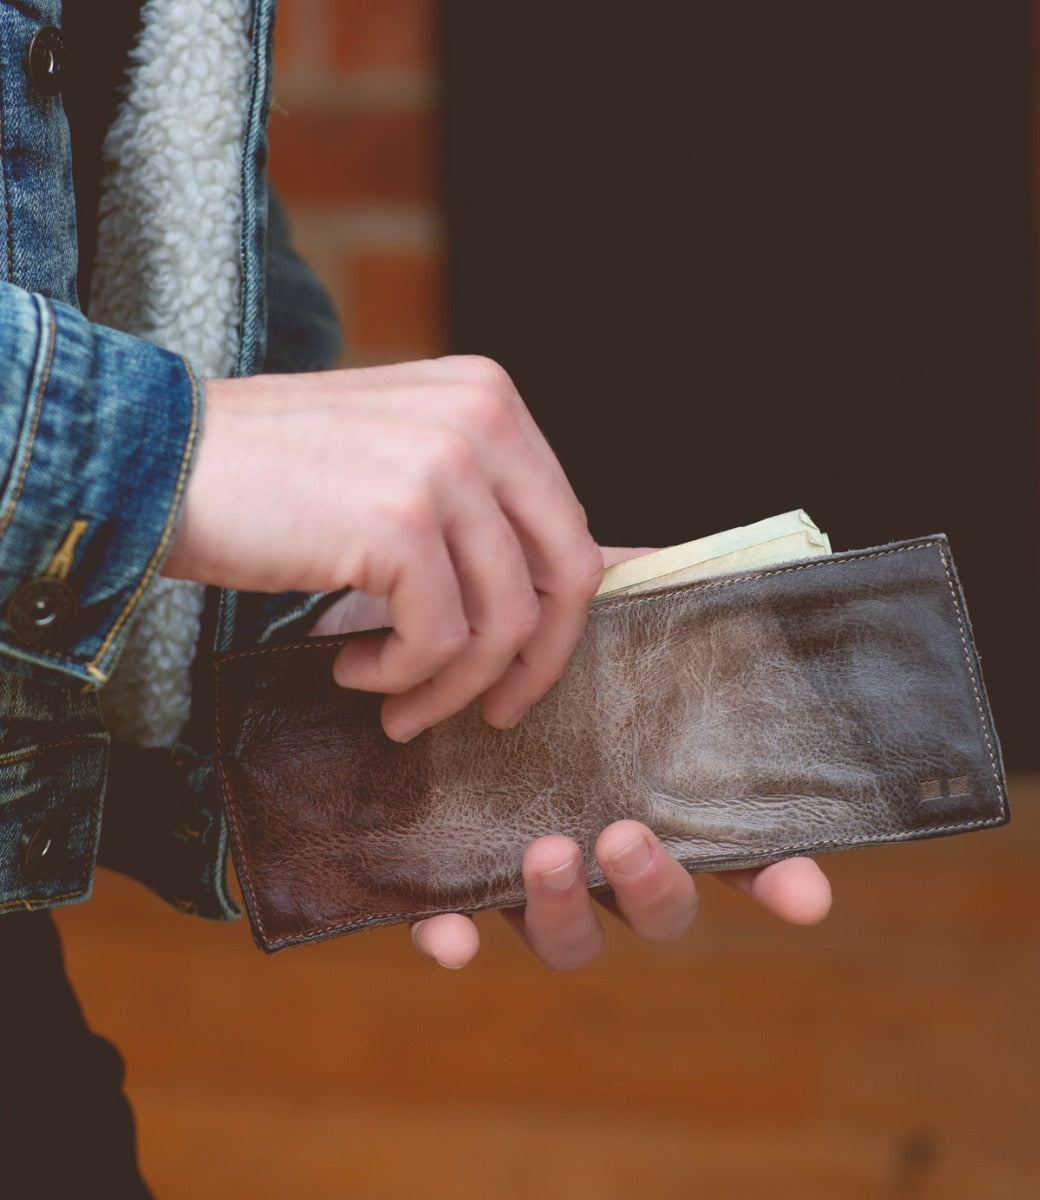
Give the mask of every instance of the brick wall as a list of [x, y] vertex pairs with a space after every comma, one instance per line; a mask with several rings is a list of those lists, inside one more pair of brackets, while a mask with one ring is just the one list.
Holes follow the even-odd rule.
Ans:
[[269, 129], [272, 179], [289, 207], [298, 249], [322, 277], [341, 315], [348, 341], [345, 365], [358, 365], [420, 357], [444, 352], [443, 237], [439, 208], [436, 134], [437, 62], [434, 0], [280, 0], [276, 28], [273, 103]]

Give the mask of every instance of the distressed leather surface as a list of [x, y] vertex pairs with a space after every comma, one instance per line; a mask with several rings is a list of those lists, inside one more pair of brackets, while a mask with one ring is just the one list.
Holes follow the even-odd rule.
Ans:
[[1005, 823], [1008, 812], [1001, 760], [962, 599], [945, 538], [938, 536], [635, 595], [608, 597], [593, 604], [585, 634], [564, 677], [512, 732], [491, 729], [472, 708], [401, 746], [384, 737], [378, 722], [379, 697], [340, 689], [332, 681], [331, 664], [343, 639], [324, 639], [227, 655], [217, 665], [218, 754], [238, 871], [256, 941], [266, 950], [445, 911], [474, 911], [521, 903], [520, 861], [526, 845], [546, 832], [569, 834], [583, 847], [591, 886], [604, 885], [590, 852], [600, 830], [622, 816], [644, 820], [691, 871], [757, 865], [799, 853], [818, 854], [871, 844], [956, 833]]

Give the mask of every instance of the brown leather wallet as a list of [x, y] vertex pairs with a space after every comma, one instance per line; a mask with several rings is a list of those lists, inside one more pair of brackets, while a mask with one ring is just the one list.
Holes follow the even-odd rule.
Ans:
[[581, 845], [591, 888], [606, 886], [591, 851], [599, 831], [620, 817], [643, 820], [691, 872], [748, 867], [789, 857], [1003, 825], [1009, 816], [1000, 754], [959, 585], [943, 535], [634, 594], [607, 596], [593, 603], [585, 632], [562, 679], [511, 732], [493, 729], [471, 708], [400, 746], [380, 730], [378, 696], [340, 689], [332, 680], [332, 661], [345, 638], [323, 638], [223, 655], [215, 668], [218, 760], [232, 832], [234, 856], [255, 938], [265, 951], [446, 911], [472, 912], [522, 903], [521, 858], [526, 845], [547, 832], [567, 834]]

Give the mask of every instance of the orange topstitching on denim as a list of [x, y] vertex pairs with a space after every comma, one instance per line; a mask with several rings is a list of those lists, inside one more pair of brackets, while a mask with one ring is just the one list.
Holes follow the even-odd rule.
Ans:
[[89, 526], [89, 521], [78, 517], [71, 524], [58, 550], [53, 557], [45, 573], [46, 577], [65, 581], [71, 569], [75, 548], [84, 533]]

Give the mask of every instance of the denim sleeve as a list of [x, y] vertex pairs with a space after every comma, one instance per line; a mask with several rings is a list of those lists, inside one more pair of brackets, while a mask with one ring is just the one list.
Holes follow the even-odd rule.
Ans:
[[71, 678], [94, 688], [104, 683], [116, 661], [135, 605], [158, 570], [171, 542], [201, 424], [201, 387], [185, 360], [142, 340], [89, 322], [77, 309], [0, 282], [0, 559], [0, 663], [3, 669], [54, 681]]

